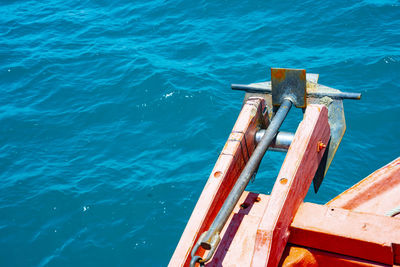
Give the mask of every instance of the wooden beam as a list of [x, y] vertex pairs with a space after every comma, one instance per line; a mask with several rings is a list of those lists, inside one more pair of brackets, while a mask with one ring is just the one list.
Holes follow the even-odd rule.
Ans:
[[325, 204], [333, 207], [337, 207], [356, 211], [372, 213], [382, 215], [386, 215], [391, 210], [400, 207], [400, 197], [398, 197], [400, 190], [400, 157], [385, 166], [377, 170], [355, 185]]
[[309, 105], [306, 110], [304, 117], [297, 130], [272, 191], [269, 202], [258, 227], [254, 252], [251, 266], [271, 266], [275, 267], [279, 262], [289, 237], [289, 227], [298, 208], [306, 195], [317, 168], [325, 150], [320, 144], [327, 144], [330, 136], [330, 128], [328, 122], [328, 111], [326, 107], [322, 105]]
[[310, 203], [303, 203], [298, 210], [294, 219], [291, 225], [289, 242], [296, 245], [303, 246], [368, 260], [390, 265], [399, 264], [400, 246], [400, 220], [386, 216], [364, 213], [355, 212], [343, 209]]
[[[241, 111], [233, 129], [214, 167], [195, 207], [172, 257], [168, 266], [188, 266], [190, 261], [190, 255], [192, 248], [201, 234], [209, 228], [244, 167], [255, 148], [254, 137], [256, 132], [261, 125], [265, 126], [268, 121], [266, 112], [262, 114], [266, 104], [262, 98], [249, 98], [244, 105]], [[197, 255], [203, 256], [205, 251], [200, 248]]]
[[285, 249], [284, 255], [282, 256], [282, 260], [279, 266], [284, 267], [302, 266], [313, 267], [379, 267], [389, 267], [389, 265], [384, 264], [353, 257], [351, 257], [340, 254], [333, 253], [305, 247], [301, 247], [293, 245], [288, 243]]
[[269, 195], [258, 194], [245, 191], [242, 195], [221, 233], [221, 241], [213, 257], [206, 265], [207, 267], [216, 266], [249, 266], [251, 262], [257, 228], [269, 199]]

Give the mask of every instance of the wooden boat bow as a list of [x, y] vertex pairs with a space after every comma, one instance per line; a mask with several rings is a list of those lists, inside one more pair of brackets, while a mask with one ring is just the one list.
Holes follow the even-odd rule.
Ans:
[[[388, 211], [400, 206], [400, 157], [391, 163], [337, 197], [326, 205], [319, 205], [303, 201], [313, 180], [318, 189], [341, 140], [345, 130], [345, 125], [342, 100], [346, 98], [361, 98], [353, 93], [345, 93], [317, 84], [318, 76], [305, 74], [305, 70], [272, 69], [270, 92], [253, 92], [255, 88], [267, 88], [268, 83], [248, 85], [253, 89], [246, 93], [244, 104], [233, 129], [209, 177], [170, 261], [169, 266], [207, 265], [212, 266], [331, 266], [383, 266], [400, 264], [400, 220], [395, 217], [384, 216]], [[294, 135], [270, 196], [243, 191], [259, 163], [252, 158], [261, 153], [261, 159], [266, 150], [276, 143], [279, 126], [274, 126], [275, 121], [280, 117], [278, 107], [288, 105], [288, 101], [296, 106], [304, 109], [304, 115]], [[270, 129], [270, 140], [261, 139], [261, 145], [256, 143], [256, 134], [262, 129]]]

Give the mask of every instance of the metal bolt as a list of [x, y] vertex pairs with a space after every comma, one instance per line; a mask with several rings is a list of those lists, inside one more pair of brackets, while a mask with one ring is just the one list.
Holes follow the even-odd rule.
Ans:
[[319, 152], [325, 148], [326, 148], [326, 143], [325, 145], [322, 141], [318, 141], [317, 146], [317, 152]]

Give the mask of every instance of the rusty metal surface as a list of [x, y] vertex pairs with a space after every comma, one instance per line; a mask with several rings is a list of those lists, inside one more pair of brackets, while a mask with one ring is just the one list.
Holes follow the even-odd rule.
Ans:
[[272, 102], [274, 106], [280, 106], [284, 100], [284, 99], [289, 98], [297, 108], [305, 108], [307, 103], [306, 102], [306, 70], [302, 69], [291, 69], [271, 68], [271, 76], [272, 98]]
[[[314, 179], [314, 190], [317, 192], [338, 148], [346, 129], [346, 125], [344, 113], [343, 103], [342, 99], [338, 99], [327, 97], [326, 96], [321, 98], [317, 97], [307, 97], [307, 104], [324, 104], [328, 109], [328, 119], [331, 129], [331, 137], [326, 154]], [[312, 93], [316, 92], [325, 93], [336, 93], [340, 92], [339, 90], [318, 84], [314, 85], [307, 83], [307, 93]], [[269, 116], [272, 117], [274, 113], [271, 94], [246, 93], [245, 100], [250, 97], [255, 95], [264, 97]], [[265, 83], [252, 84], [260, 87], [270, 86], [270, 82], [263, 82]]]
[[[321, 185], [323, 179], [327, 172], [345, 132], [346, 126], [343, 104], [343, 99], [360, 99], [362, 94], [356, 93], [347, 93], [333, 88], [318, 84], [318, 74], [307, 73], [303, 72], [306, 79], [306, 105], [311, 104], [324, 104], [328, 109], [328, 119], [331, 129], [331, 137], [323, 159], [321, 160], [321, 164], [314, 178], [314, 189], [316, 193]], [[246, 93], [245, 96], [245, 101], [250, 97], [255, 96], [264, 97], [270, 120], [274, 115], [275, 110], [274, 107], [275, 103], [274, 100], [273, 87], [274, 79], [279, 81], [287, 76], [288, 72], [282, 72], [281, 69], [271, 69], [271, 81], [249, 84], [248, 87], [254, 90]]]

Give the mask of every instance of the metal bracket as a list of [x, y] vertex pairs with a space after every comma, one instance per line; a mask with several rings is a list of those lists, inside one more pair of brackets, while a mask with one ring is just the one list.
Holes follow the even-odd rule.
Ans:
[[255, 83], [247, 85], [233, 84], [230, 86], [235, 90], [243, 90], [247, 92], [245, 96], [245, 101], [252, 96], [264, 97], [270, 120], [274, 115], [274, 107], [279, 106], [285, 98], [290, 98], [296, 106], [304, 109], [308, 104], [324, 104], [328, 109], [328, 120], [330, 125], [331, 137], [313, 181], [315, 193], [317, 192], [338, 148], [346, 129], [346, 125], [343, 106], [343, 99], [354, 99], [358, 100], [362, 97], [360, 93], [342, 92], [336, 89], [325, 86], [318, 83], [319, 74], [312, 74], [300, 69], [289, 69], [271, 68], [271, 82], [267, 82]]
[[306, 108], [306, 70], [302, 69], [291, 69], [275, 68], [271, 68], [271, 76], [272, 98], [272, 102], [273, 106], [280, 106], [285, 98], [289, 98], [296, 107], [301, 108]]

